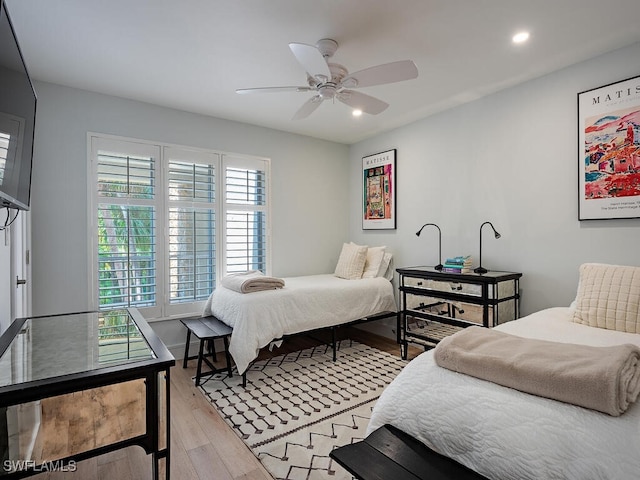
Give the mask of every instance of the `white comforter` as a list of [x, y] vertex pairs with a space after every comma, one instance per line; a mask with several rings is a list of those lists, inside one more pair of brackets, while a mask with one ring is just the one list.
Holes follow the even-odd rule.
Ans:
[[342, 324], [385, 311], [397, 311], [392, 284], [387, 279], [380, 277], [355, 280], [345, 280], [330, 274], [284, 278], [286, 284], [282, 289], [248, 293], [241, 293], [222, 287], [217, 287], [210, 296], [205, 306], [204, 315], [213, 315], [233, 328], [229, 350], [240, 373], [244, 372], [248, 366], [256, 357], [260, 349], [275, 339], [279, 339], [286, 335]]
[[[610, 479], [630, 480], [640, 478], [640, 405], [636, 402], [621, 417], [614, 417], [588, 409], [524, 393], [439, 367], [434, 360], [432, 350], [412, 360], [383, 393], [375, 406], [367, 434], [387, 423], [391, 424], [410, 434], [435, 450], [454, 459], [491, 479], [573, 479], [577, 480]], [[497, 327], [501, 331], [526, 337], [601, 346], [629, 343], [640, 345], [640, 335], [595, 328], [570, 322], [570, 308], [552, 308]]]

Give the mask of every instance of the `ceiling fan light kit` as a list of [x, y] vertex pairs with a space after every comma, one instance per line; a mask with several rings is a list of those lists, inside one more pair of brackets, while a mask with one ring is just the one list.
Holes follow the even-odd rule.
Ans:
[[375, 116], [383, 111], [390, 105], [383, 101], [352, 89], [393, 83], [417, 78], [419, 72], [414, 62], [410, 60], [397, 61], [368, 68], [349, 74], [347, 68], [339, 64], [328, 61], [337, 52], [338, 44], [334, 39], [320, 39], [315, 46], [299, 43], [290, 43], [289, 46], [293, 54], [304, 69], [307, 75], [308, 86], [264, 87], [241, 89], [236, 90], [238, 94], [277, 92], [315, 92], [314, 96], [307, 100], [293, 116], [293, 120], [300, 120], [306, 118], [318, 108], [323, 101], [335, 99], [355, 109]]

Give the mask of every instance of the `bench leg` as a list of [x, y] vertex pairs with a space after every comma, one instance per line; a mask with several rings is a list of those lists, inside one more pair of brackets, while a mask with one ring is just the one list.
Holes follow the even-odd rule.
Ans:
[[227, 371], [230, 379], [233, 376], [232, 373], [231, 359], [229, 351], [229, 345], [228, 338], [227, 336], [223, 337], [223, 338], [227, 367]]
[[187, 335], [186, 340], [185, 351], [183, 361], [183, 368], [187, 368], [187, 364], [189, 355], [189, 348], [191, 335], [191, 331], [188, 327], [187, 330]]
[[200, 380], [202, 368], [202, 364], [204, 352], [204, 345], [206, 340], [205, 339], [201, 339], [200, 341], [199, 352], [197, 363], [196, 380], [195, 385], [198, 386], [200, 385]]
[[216, 362], [217, 360], [215, 344], [215, 340], [211, 338], [208, 342], [207, 346], [208, 352], [212, 357], [213, 361]]
[[336, 339], [336, 328], [334, 327], [331, 328], [332, 336], [333, 358], [334, 363], [337, 359], [337, 355], [336, 350], [337, 350]]

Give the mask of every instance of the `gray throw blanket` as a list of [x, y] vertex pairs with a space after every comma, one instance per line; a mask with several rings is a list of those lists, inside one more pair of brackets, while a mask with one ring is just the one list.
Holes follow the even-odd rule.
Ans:
[[640, 347], [628, 344], [606, 347], [598, 347], [524, 338], [481, 327], [472, 326], [442, 340], [435, 348], [435, 361], [439, 366], [528, 393], [561, 401], [600, 411], [618, 417], [636, 400], [640, 391]]
[[285, 284], [284, 279], [274, 277], [266, 276], [258, 270], [252, 270], [245, 272], [230, 274], [222, 278], [221, 285], [226, 288], [242, 293], [248, 293], [283, 288]]

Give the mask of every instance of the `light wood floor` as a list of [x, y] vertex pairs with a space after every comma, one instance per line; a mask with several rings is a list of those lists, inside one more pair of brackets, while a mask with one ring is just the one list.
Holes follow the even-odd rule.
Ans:
[[[194, 385], [192, 377], [195, 373], [195, 361], [190, 361], [188, 369], [182, 369], [182, 360], [176, 360], [176, 365], [171, 371], [171, 479], [179, 480], [272, 480], [272, 478], [238, 436], [230, 429], [212, 406]], [[92, 480], [134, 480], [151, 479], [151, 456], [147, 456], [141, 447], [130, 447], [80, 462], [75, 472], [48, 472], [29, 477], [38, 480]], [[394, 341], [356, 329], [344, 329], [345, 336], [399, 356], [399, 347]], [[297, 350], [319, 343], [306, 337], [297, 337], [283, 344], [284, 349]], [[409, 359], [421, 353], [423, 349], [409, 348]], [[269, 356], [269, 352], [262, 352], [261, 357]], [[283, 353], [283, 349], [278, 349], [277, 354]]]

